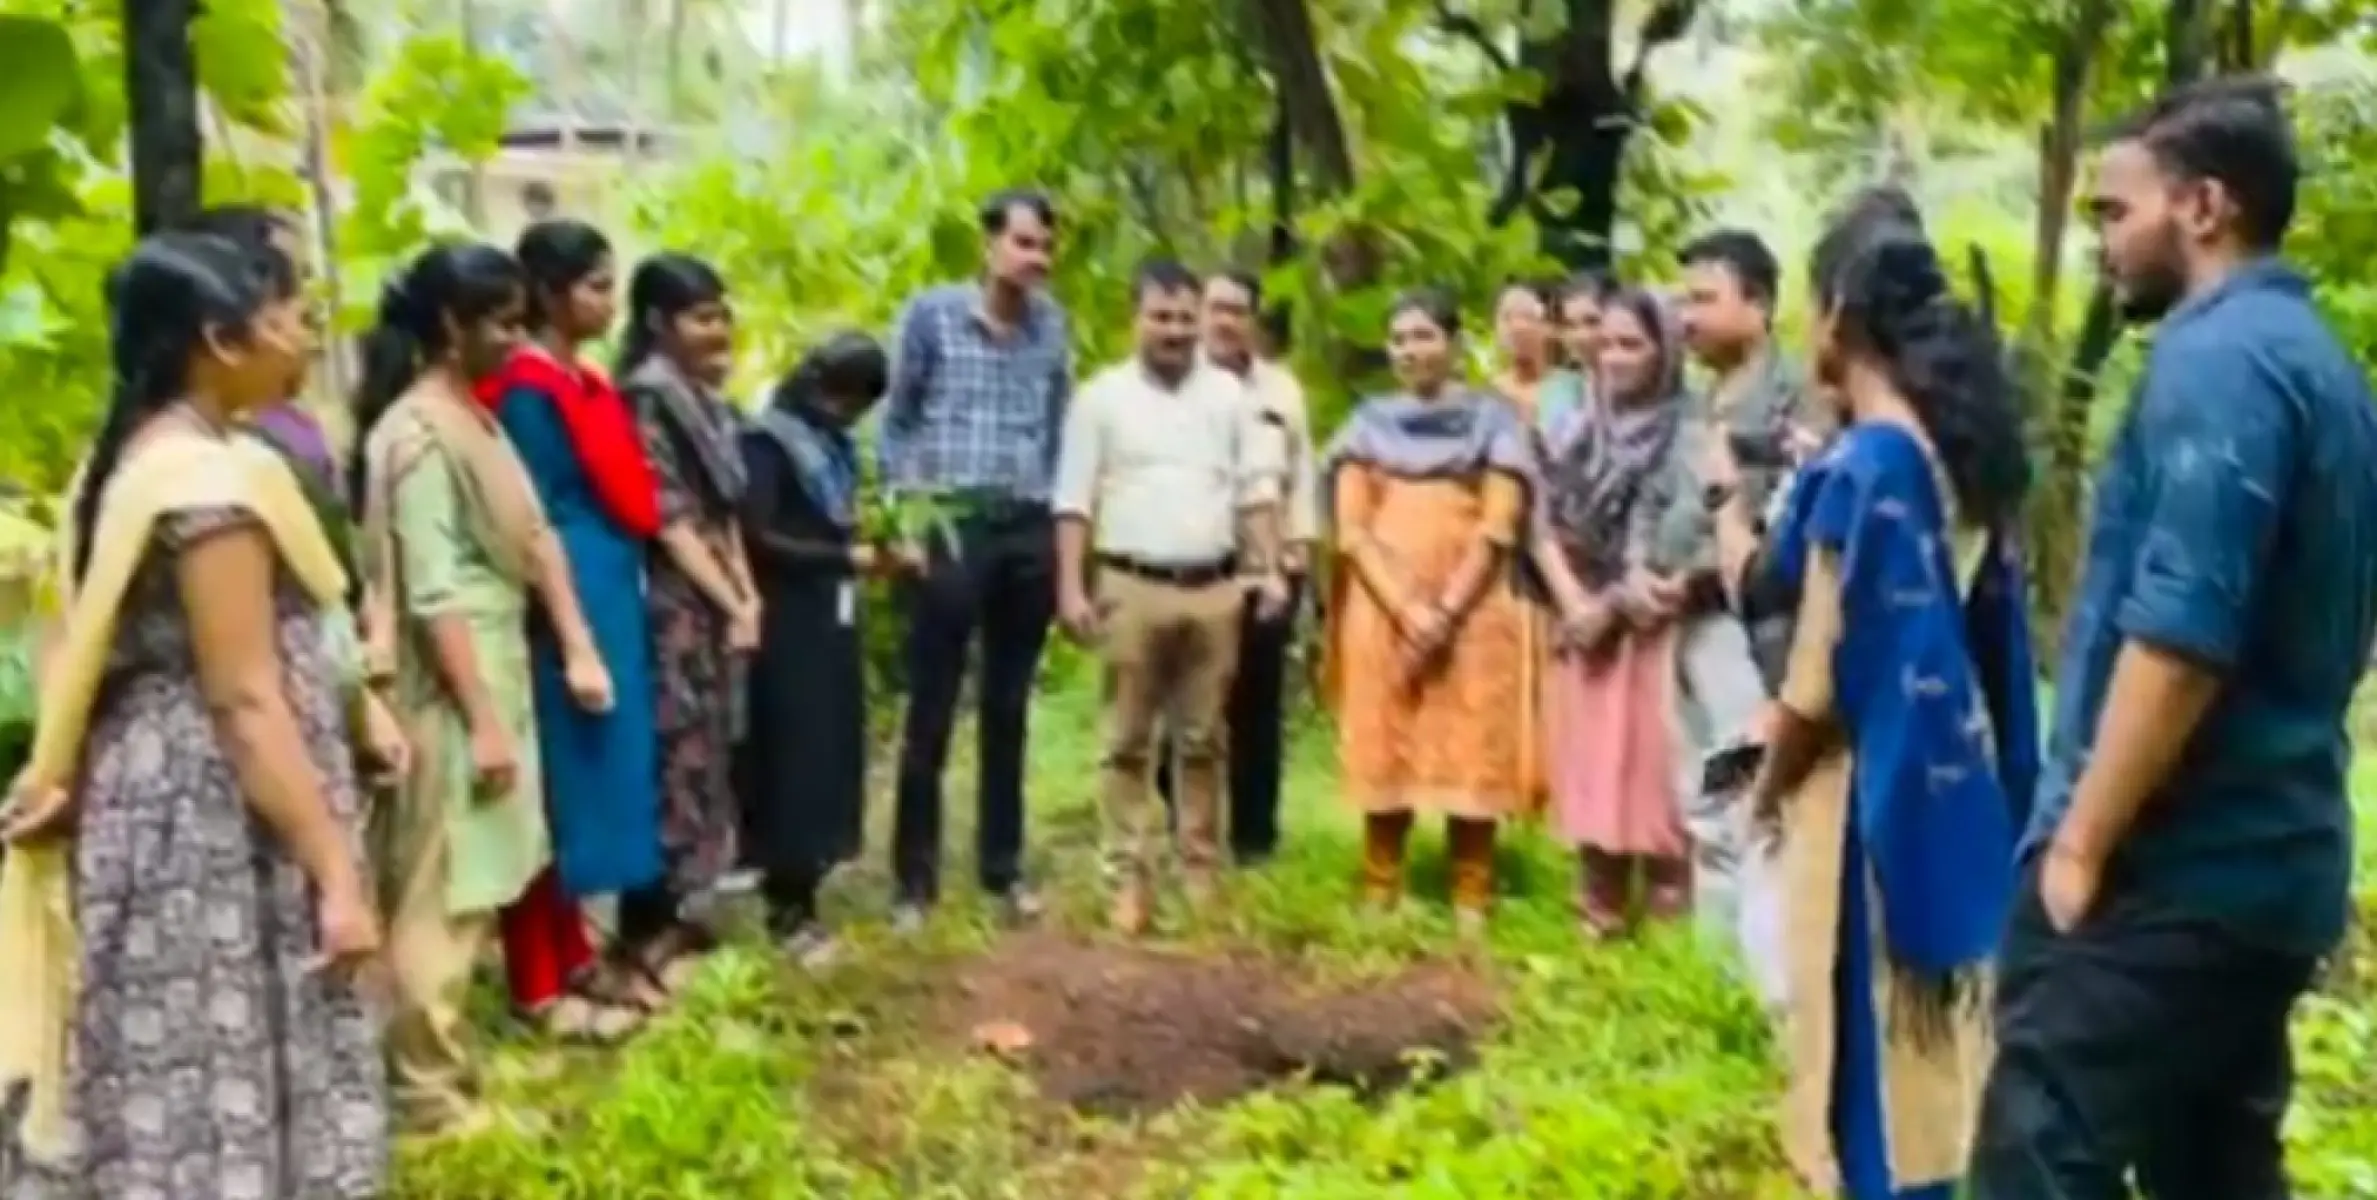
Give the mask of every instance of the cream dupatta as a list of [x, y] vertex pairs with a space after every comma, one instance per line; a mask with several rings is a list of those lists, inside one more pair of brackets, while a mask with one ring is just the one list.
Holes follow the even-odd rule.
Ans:
[[[109, 481], [101, 502], [87, 571], [66, 596], [63, 632], [43, 674], [35, 742], [22, 779], [31, 790], [77, 787], [88, 728], [125, 598], [158, 522], [177, 512], [228, 507], [252, 514], [262, 523], [284, 562], [308, 594], [325, 607], [341, 603], [348, 581], [295, 476], [277, 452], [243, 435], [225, 439], [174, 431], [134, 447]], [[61, 837], [12, 846], [0, 871], [0, 978], [10, 981], [11, 999], [0, 1015], [0, 1088], [26, 1087], [26, 1106], [18, 1136], [26, 1156], [52, 1162], [72, 1152], [63, 1103], [79, 949], [71, 902], [71, 838]], [[69, 577], [73, 543], [62, 537], [58, 578]]]

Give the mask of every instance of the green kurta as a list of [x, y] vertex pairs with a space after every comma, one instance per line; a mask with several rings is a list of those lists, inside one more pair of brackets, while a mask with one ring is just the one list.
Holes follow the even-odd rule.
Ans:
[[[417, 454], [389, 456], [403, 465], [389, 493], [395, 562], [395, 606], [400, 618], [395, 704], [414, 746], [414, 763], [395, 814], [386, 823], [389, 876], [401, 881], [423, 865], [422, 856], [444, 856], [449, 910], [458, 915], [491, 911], [513, 902], [550, 860], [550, 842], [543, 807], [525, 621], [528, 598], [524, 587], [497, 566], [484, 541], [492, 534], [450, 453], [403, 411], [385, 419], [417, 426], [375, 433], [419, 439]], [[458, 616], [468, 621], [479, 676], [510, 733], [518, 770], [511, 790], [491, 796], [476, 789], [466, 720], [439, 677], [429, 621]]]

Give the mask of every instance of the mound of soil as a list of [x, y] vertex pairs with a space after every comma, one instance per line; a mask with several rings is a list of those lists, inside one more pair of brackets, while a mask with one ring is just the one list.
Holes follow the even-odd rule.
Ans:
[[1292, 968], [1256, 959], [1214, 959], [1039, 934], [1011, 940], [962, 972], [944, 1021], [978, 1051], [1001, 1055], [1031, 1073], [1044, 1096], [1066, 1106], [1107, 1115], [1150, 1114], [1187, 1100], [1213, 1104], [1292, 1078], [1312, 1078], [1375, 1094], [1410, 1083], [1416, 1072], [1437, 1077], [1473, 1064], [1473, 1044], [1496, 1014], [1494, 994], [1485, 980], [1461, 966], [1432, 965], [1333, 991], [1309, 987]]

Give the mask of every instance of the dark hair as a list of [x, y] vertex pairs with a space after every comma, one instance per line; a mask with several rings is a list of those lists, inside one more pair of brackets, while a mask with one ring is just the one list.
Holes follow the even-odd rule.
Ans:
[[1059, 219], [1054, 202], [1046, 192], [1035, 188], [1014, 187], [998, 190], [984, 200], [977, 213], [978, 224], [983, 235], [995, 237], [1005, 232], [1014, 211], [1019, 208], [1029, 211], [1052, 233], [1056, 231]]
[[628, 288], [627, 323], [616, 367], [617, 376], [623, 380], [655, 352], [661, 327], [677, 316], [702, 304], [723, 301], [729, 292], [723, 279], [707, 261], [682, 252], [662, 252], [645, 258], [637, 265]]
[[873, 337], [857, 331], [843, 331], [833, 335], [807, 352], [791, 372], [778, 383], [771, 395], [771, 404], [779, 408], [818, 411], [825, 397], [865, 399], [871, 405], [889, 389], [889, 359], [881, 344]]
[[1590, 298], [1597, 303], [1605, 303], [1618, 291], [1618, 283], [1609, 273], [1597, 270], [1585, 270], [1573, 274], [1560, 286], [1557, 299], [1561, 302], [1581, 296]]
[[354, 440], [349, 475], [358, 512], [366, 500], [367, 438], [382, 415], [418, 378], [428, 364], [452, 348], [449, 323], [460, 328], [482, 320], [518, 299], [525, 289], [525, 275], [516, 258], [498, 247], [483, 243], [454, 243], [428, 248], [383, 286], [376, 322], [361, 340], [362, 376], [352, 402]]
[[1908, 400], [1936, 448], [1958, 505], [1967, 519], [1997, 530], [2017, 519], [2030, 479], [2020, 391], [1994, 331], [1954, 294], [1938, 254], [1920, 228], [1886, 219], [1842, 237], [1826, 236], [1836, 251], [1812, 264], [1820, 305], [1835, 315], [1837, 335], [1849, 346], [1879, 359], [1897, 390]]
[[1159, 258], [1149, 260], [1141, 264], [1134, 275], [1133, 288], [1134, 305], [1141, 303], [1152, 293], [1165, 294], [1196, 290], [1200, 282], [1196, 274], [1176, 260]]
[[1735, 280], [1746, 299], [1771, 312], [1778, 294], [1780, 270], [1773, 252], [1754, 232], [1727, 227], [1692, 240], [1680, 251], [1679, 260], [1685, 266], [1709, 264], [1723, 267]]
[[300, 232], [296, 219], [284, 211], [256, 204], [226, 204], [207, 208], [196, 215], [183, 227], [186, 231], [220, 237], [244, 248], [280, 252], [272, 243], [277, 236]]
[[1918, 233], [1925, 232], [1920, 209], [1909, 190], [1898, 184], [1877, 184], [1864, 187], [1853, 193], [1836, 209], [1827, 222], [1827, 227], [1835, 229], [1848, 226], [1869, 228], [1878, 222], [1895, 222], [1913, 227]]
[[296, 281], [285, 257], [261, 255], [227, 237], [172, 230], [143, 239], [109, 275], [112, 393], [71, 508], [74, 548], [71, 576], [79, 584], [88, 567], [101, 497], [132, 436], [144, 420], [169, 406], [186, 393], [188, 360], [211, 331], [243, 336], [264, 305], [295, 295]]
[[1389, 323], [1407, 313], [1416, 312], [1428, 318], [1449, 338], [1458, 337], [1462, 330], [1458, 305], [1451, 292], [1440, 287], [1426, 286], [1407, 290], [1397, 295], [1390, 306], [1387, 315]]
[[2284, 107], [2284, 85], [2262, 76], [2235, 76], [2207, 80], [2175, 89], [2115, 127], [2114, 140], [2139, 142], [2166, 173], [2187, 180], [2211, 180], [2221, 185], [2238, 209], [2238, 232], [2250, 249], [2269, 250], [2279, 245], [2292, 222], [2300, 173], [2294, 135]]
[[1208, 277], [1208, 282], [1215, 281], [1227, 282], [1245, 292], [1249, 310], [1258, 313], [1262, 311], [1264, 293], [1260, 276], [1255, 272], [1245, 268], [1232, 266], [1214, 270]]
[[547, 311], [548, 297], [564, 293], [595, 272], [613, 253], [609, 240], [600, 230], [585, 222], [568, 219], [550, 219], [531, 224], [517, 240], [515, 254], [527, 281], [526, 296], [529, 328], [539, 330], [546, 329], [554, 315]]

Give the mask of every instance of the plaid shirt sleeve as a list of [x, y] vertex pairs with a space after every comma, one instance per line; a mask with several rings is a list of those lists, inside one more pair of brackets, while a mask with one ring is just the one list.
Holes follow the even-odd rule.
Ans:
[[920, 424], [937, 354], [932, 332], [933, 317], [929, 294], [914, 299], [902, 310], [896, 325], [890, 382], [876, 440], [879, 476], [886, 488], [893, 487], [911, 466], [912, 445]]

